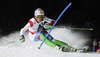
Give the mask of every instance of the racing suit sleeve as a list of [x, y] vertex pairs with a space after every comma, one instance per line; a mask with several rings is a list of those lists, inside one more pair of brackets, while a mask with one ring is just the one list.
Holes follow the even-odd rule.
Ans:
[[20, 36], [23, 35], [24, 35], [25, 31], [26, 31], [30, 28], [28, 27], [32, 27], [33, 25], [33, 23], [30, 19], [29, 21], [25, 26], [25, 27], [20, 30]]
[[46, 22], [53, 26], [53, 25], [55, 22], [56, 21], [47, 17], [44, 18], [45, 22]]
[[50, 29], [53, 25], [55, 22], [55, 20], [45, 17], [44, 20], [45, 21], [44, 26], [45, 29]]
[[27, 31], [29, 29], [30, 25], [31, 24], [27, 23], [24, 28], [23, 27], [20, 31], [20, 36], [23, 35], [24, 35], [25, 31]]

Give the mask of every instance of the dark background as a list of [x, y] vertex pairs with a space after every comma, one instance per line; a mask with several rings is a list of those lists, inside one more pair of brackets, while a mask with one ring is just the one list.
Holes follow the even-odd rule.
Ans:
[[70, 8], [66, 11], [58, 22], [57, 25], [61, 24], [66, 25], [72, 26], [78, 28], [78, 27], [81, 28], [94, 28], [94, 30], [92, 31], [87, 31], [88, 33], [86, 34], [90, 33], [90, 35], [91, 39], [95, 38], [99, 39], [100, 37], [100, 29], [99, 31], [100, 27], [98, 26], [100, 26], [99, 22], [100, 16], [100, 9], [99, 0], [0, 0], [0, 36], [5, 35], [7, 35], [14, 31], [19, 30], [28, 22], [28, 20], [34, 16], [34, 10], [39, 7], [43, 9], [44, 9], [45, 13], [46, 16], [50, 18], [52, 18], [56, 20], [59, 15], [66, 6], [71, 2], [72, 4]]

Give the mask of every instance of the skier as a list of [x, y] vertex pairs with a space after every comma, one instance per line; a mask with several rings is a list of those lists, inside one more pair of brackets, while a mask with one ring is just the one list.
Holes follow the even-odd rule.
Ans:
[[[55, 21], [55, 20], [49, 18], [45, 16], [44, 12], [41, 8], [37, 8], [34, 13], [34, 17], [29, 20], [29, 21], [24, 28], [22, 28], [20, 32], [20, 36], [21, 38], [17, 41], [22, 42], [26, 41], [25, 40], [24, 34], [26, 30], [27, 31], [28, 29], [28, 34], [29, 38], [33, 41], [41, 41], [39, 40], [43, 41], [48, 32], [46, 30], [51, 28], [53, 25]], [[45, 41], [43, 42], [50, 47], [61, 50], [61, 51], [65, 52], [70, 51], [74, 51], [75, 52], [79, 50], [77, 49], [76, 49], [70, 46], [66, 43], [55, 39], [50, 35], [49, 35]]]

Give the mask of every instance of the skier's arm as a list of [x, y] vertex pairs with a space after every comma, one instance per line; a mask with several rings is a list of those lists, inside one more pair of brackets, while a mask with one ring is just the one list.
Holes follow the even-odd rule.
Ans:
[[22, 42], [26, 41], [25, 40], [24, 36], [25, 30], [26, 32], [29, 28], [29, 27], [33, 26], [33, 24], [31, 20], [26, 24], [26, 26], [20, 30], [20, 39], [17, 41]]
[[33, 22], [34, 21], [30, 20], [29, 21], [25, 26], [25, 27], [20, 30], [20, 36], [23, 35], [24, 35], [25, 31], [26, 31], [30, 28], [28, 27], [32, 27], [33, 26]]
[[54, 22], [54, 21], [50, 23], [45, 23], [44, 27], [45, 29], [49, 29], [53, 26]]
[[51, 19], [50, 19], [46, 17], [45, 21], [46, 21], [45, 25], [44, 26], [45, 29], [50, 29], [53, 25], [55, 22], [55, 20]]
[[24, 35], [25, 31], [27, 31], [29, 29], [30, 25], [28, 22], [25, 27], [20, 30], [20, 36], [23, 35]]
[[28, 30], [30, 26], [28, 22], [25, 27], [20, 30], [20, 39], [18, 39], [18, 42], [22, 42], [21, 43], [25, 41], [25, 39], [24, 35], [25, 31], [27, 31]]

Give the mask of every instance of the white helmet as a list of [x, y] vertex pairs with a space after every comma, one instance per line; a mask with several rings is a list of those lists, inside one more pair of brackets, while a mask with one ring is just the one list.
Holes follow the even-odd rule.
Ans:
[[44, 17], [44, 12], [41, 8], [37, 8], [34, 13], [34, 15], [36, 18], [40, 18], [39, 19]]

